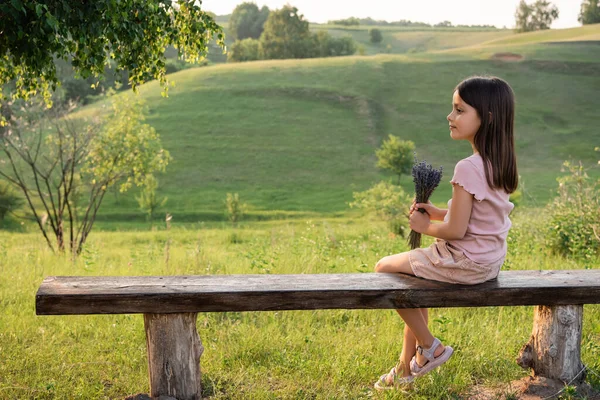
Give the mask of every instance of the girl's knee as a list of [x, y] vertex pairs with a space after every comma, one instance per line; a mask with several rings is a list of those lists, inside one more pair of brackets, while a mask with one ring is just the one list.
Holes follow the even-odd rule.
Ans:
[[408, 253], [399, 253], [401, 254], [392, 255], [384, 257], [378, 261], [374, 269], [375, 272], [382, 273], [402, 273], [414, 275], [414, 273], [411, 268], [408, 256]]
[[389, 269], [391, 263], [390, 262], [390, 258], [391, 257], [387, 256], [379, 260], [376, 264], [375, 269], [374, 267], [375, 272], [387, 272], [385, 271]]

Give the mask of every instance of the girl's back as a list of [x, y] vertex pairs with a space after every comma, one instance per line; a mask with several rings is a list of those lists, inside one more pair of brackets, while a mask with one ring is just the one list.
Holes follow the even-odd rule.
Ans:
[[[465, 235], [461, 240], [449, 240], [449, 244], [454, 246], [463, 251], [466, 256], [474, 262], [483, 264], [494, 263], [505, 257], [506, 251], [506, 238], [511, 225], [509, 215], [515, 206], [509, 201], [509, 194], [501, 189], [492, 189], [487, 183], [482, 157], [477, 153], [457, 163], [451, 183], [455, 185], [459, 185], [474, 196], [471, 214]], [[445, 223], [450, 219], [450, 211], [444, 217]], [[451, 209], [452, 200], [448, 200], [448, 211]]]

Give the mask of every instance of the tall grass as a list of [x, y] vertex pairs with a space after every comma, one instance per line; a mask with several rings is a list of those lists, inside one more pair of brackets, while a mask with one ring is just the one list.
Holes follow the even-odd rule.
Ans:
[[[371, 272], [378, 258], [407, 249], [404, 240], [387, 235], [384, 225], [367, 219], [327, 219], [243, 223], [235, 229], [214, 227], [197, 230], [185, 230], [174, 226], [170, 231], [140, 232], [94, 232], [79, 260], [72, 264], [68, 258], [51, 254], [37, 234], [0, 234], [0, 399], [30, 398], [45, 399], [73, 398], [90, 399], [118, 398], [148, 390], [146, 349], [142, 317], [138, 315], [35, 316], [35, 293], [43, 278], [50, 275], [151, 275], [252, 273], [257, 274]], [[532, 325], [532, 307], [487, 307], [483, 308], [431, 309], [431, 327], [434, 334], [456, 349], [456, 354], [447, 365], [417, 381], [413, 392], [376, 394], [372, 388], [374, 381], [394, 364], [400, 351], [403, 324], [393, 310], [342, 310], [206, 313], [199, 315], [197, 326], [205, 348], [201, 361], [205, 396], [215, 399], [333, 399], [404, 398], [419, 399], [468, 398], [475, 385], [497, 386], [507, 394], [511, 393], [510, 382], [528, 374], [514, 362], [519, 349], [528, 340]], [[581, 263], [549, 254], [536, 240], [537, 212], [516, 209], [505, 269], [567, 269], [584, 268]], [[585, 305], [582, 346], [583, 362], [600, 374], [600, 305]], [[168, 267], [165, 258], [165, 244], [170, 241]], [[599, 387], [600, 381], [592, 375], [588, 380]]]

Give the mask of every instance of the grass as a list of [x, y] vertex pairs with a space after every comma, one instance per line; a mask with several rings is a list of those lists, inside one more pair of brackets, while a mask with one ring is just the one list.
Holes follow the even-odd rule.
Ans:
[[[0, 315], [0, 399], [27, 398], [45, 399], [60, 398], [102, 399], [117, 398], [148, 391], [146, 350], [142, 316], [138, 315], [70, 316], [35, 316], [35, 293], [43, 278], [50, 275], [151, 275], [269, 273], [324, 273], [369, 272], [380, 257], [408, 249], [405, 241], [388, 235], [382, 223], [359, 218], [254, 222], [245, 222], [239, 228], [217, 227], [190, 230], [176, 227], [170, 231], [140, 232], [95, 232], [81, 256], [74, 265], [67, 258], [51, 254], [36, 234], [0, 233], [0, 300], [3, 311]], [[433, 333], [456, 349], [456, 354], [446, 366], [418, 381], [413, 392], [376, 394], [371, 387], [374, 381], [393, 364], [401, 348], [402, 322], [392, 310], [336, 310], [199, 314], [197, 325], [205, 350], [202, 360], [204, 396], [213, 399], [273, 399], [377, 398], [418, 399], [467, 398], [475, 385], [508, 387], [510, 381], [527, 375], [514, 361], [521, 346], [528, 340], [532, 325], [532, 307], [487, 307], [483, 308], [432, 309], [430, 326]], [[600, 268], [598, 260], [586, 263], [549, 254], [539, 242], [541, 217], [534, 210], [516, 209], [505, 269], [557, 269]], [[600, 306], [585, 305], [581, 358], [595, 373], [600, 373]], [[600, 381], [590, 374], [588, 381], [600, 389]], [[170, 252], [167, 265], [165, 250], [168, 239]]]

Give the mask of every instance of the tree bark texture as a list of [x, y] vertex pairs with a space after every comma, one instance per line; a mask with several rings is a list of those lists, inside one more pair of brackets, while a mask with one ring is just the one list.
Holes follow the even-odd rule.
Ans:
[[563, 381], [567, 383], [576, 378], [572, 383], [581, 383], [584, 379], [586, 374], [580, 373], [583, 367], [580, 350], [583, 313], [583, 305], [563, 305], [559, 306], [536, 306], [534, 310], [534, 322], [532, 334], [528, 343], [523, 346], [517, 359], [518, 364], [524, 368], [532, 368], [534, 375]]
[[197, 313], [177, 313], [173, 314], [144, 314], [144, 319], [147, 342], [149, 369], [150, 395], [153, 399], [162, 396], [167, 396], [182, 400], [201, 400], [201, 381], [200, 358], [204, 349], [196, 328]]

